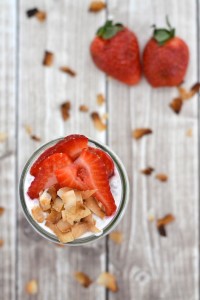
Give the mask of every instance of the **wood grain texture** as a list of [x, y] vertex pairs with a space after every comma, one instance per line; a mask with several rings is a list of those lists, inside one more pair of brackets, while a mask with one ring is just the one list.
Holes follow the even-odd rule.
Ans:
[[8, 300], [15, 299], [15, 224], [16, 220], [15, 209], [16, 196], [15, 185], [15, 55], [16, 47], [15, 40], [16, 36], [15, 23], [16, 19], [15, 12], [15, 1], [5, 1], [0, 1], [0, 29], [1, 33], [0, 46], [0, 132], [6, 134], [7, 138], [4, 142], [0, 143], [0, 206], [5, 207], [5, 212], [0, 218], [0, 239], [4, 240], [4, 245], [0, 249], [0, 286], [1, 294], [0, 298]]
[[[105, 11], [94, 16], [87, 11], [89, 1], [55, 1], [51, 0], [41, 1], [32, 1], [31, 5], [25, 0], [20, 0], [20, 78], [19, 97], [20, 101], [19, 118], [19, 175], [21, 172], [24, 164], [31, 154], [40, 144], [31, 140], [23, 128], [24, 123], [31, 125], [35, 134], [41, 137], [41, 144], [57, 137], [73, 133], [81, 133], [105, 142], [105, 132], [99, 134], [94, 128], [90, 118], [90, 113], [79, 113], [79, 104], [87, 104], [91, 112], [98, 109], [96, 102], [96, 93], [105, 93], [105, 76], [95, 69], [89, 54], [89, 45], [96, 29], [105, 19]], [[19, 220], [18, 285], [18, 299], [29, 299], [24, 290], [25, 283], [31, 279], [39, 280], [39, 292], [35, 299], [94, 299], [97, 294], [99, 299], [104, 299], [105, 292], [103, 288], [95, 285], [86, 290], [74, 281], [74, 272], [79, 271], [86, 272], [94, 281], [99, 273], [105, 269], [105, 240], [84, 247], [68, 248], [60, 248], [47, 242], [31, 229], [20, 209]], [[27, 19], [25, 10], [36, 7], [47, 12], [47, 20], [43, 23], [38, 22], [35, 18]], [[59, 105], [67, 100], [71, 101], [72, 106], [70, 119], [64, 123], [61, 117]], [[54, 53], [55, 61], [52, 67], [41, 66], [45, 49]], [[59, 71], [59, 66], [68, 66], [77, 72], [77, 77], [72, 77]]]
[[[125, 239], [123, 245], [119, 247], [109, 241], [110, 262], [109, 269], [118, 276], [120, 290], [116, 295], [110, 294], [108, 299], [126, 299], [149, 300], [153, 299], [198, 300], [198, 294], [198, 194], [198, 159], [197, 128], [197, 97], [195, 97], [185, 105], [179, 116], [175, 115], [169, 108], [169, 103], [173, 97], [177, 95], [176, 88], [152, 89], [143, 78], [141, 82], [137, 87], [129, 88], [114, 81], [110, 80], [108, 93], [109, 111], [116, 114], [110, 113], [109, 125], [109, 140], [112, 147], [119, 155], [124, 162], [129, 174], [132, 189], [129, 207], [125, 216], [118, 228], [124, 232]], [[186, 1], [182, 1], [180, 6], [179, 1], [142, 1], [128, 0], [123, 2], [116, 0], [109, 2], [109, 14], [115, 17], [115, 21], [125, 23], [136, 32], [142, 49], [152, 31], [150, 25], [155, 23], [160, 26], [165, 25], [165, 15], [169, 14], [171, 22], [177, 29], [177, 34], [188, 42], [191, 54], [190, 64], [184, 84], [189, 87], [197, 81], [197, 64], [196, 15], [196, 1], [191, 1], [189, 7]], [[155, 224], [148, 221], [148, 212], [152, 209], [157, 219], [168, 213], [173, 213], [177, 220], [167, 227], [168, 238], [159, 237]], [[161, 183], [155, 179], [155, 173], [149, 178], [139, 172], [149, 165], [155, 168], [158, 173], [165, 173], [170, 177], [167, 183]], [[153, 134], [138, 141], [131, 140], [131, 130], [140, 127], [147, 127], [153, 129]], [[191, 127], [193, 132], [192, 138], [186, 137], [186, 131]]]
[[[6, 208], [4, 215], [0, 219], [0, 239], [4, 239], [4, 245], [0, 250], [0, 284], [1, 296], [3, 300], [32, 299], [24, 290], [26, 282], [35, 278], [39, 284], [39, 293], [33, 298], [40, 300], [68, 299], [107, 300], [117, 299], [158, 300], [198, 300], [199, 262], [198, 243], [199, 226], [198, 213], [198, 145], [197, 96], [188, 102], [178, 117], [169, 109], [169, 101], [178, 94], [176, 89], [152, 89], [143, 78], [138, 86], [130, 88], [111, 79], [105, 85], [105, 75], [96, 69], [89, 55], [89, 44], [96, 30], [106, 19], [106, 11], [95, 14], [88, 13], [89, 0], [63, 1], [47, 0], [19, 1], [19, 12], [17, 8], [16, 1], [2, 0], [0, 4], [0, 132], [8, 133], [8, 138], [4, 143], [0, 143], [0, 205]], [[18, 180], [24, 164], [34, 150], [42, 144], [56, 137], [79, 132], [104, 142], [108, 140], [110, 145], [122, 159], [128, 171], [131, 187], [131, 196], [129, 207], [123, 220], [118, 227], [124, 234], [124, 241], [120, 247], [109, 240], [108, 246], [109, 270], [118, 276], [119, 292], [115, 294], [105, 294], [104, 288], [96, 285], [84, 289], [75, 282], [73, 275], [75, 271], [84, 271], [94, 280], [106, 267], [105, 239], [88, 246], [71, 248], [60, 248], [46, 241], [34, 232], [25, 219], [18, 202], [18, 230], [16, 230], [16, 206], [15, 167], [16, 163], [15, 150], [18, 143]], [[165, 15], [169, 14], [171, 22], [177, 29], [177, 34], [189, 43], [191, 55], [190, 64], [184, 85], [189, 87], [197, 81], [197, 66], [200, 67], [197, 57], [197, 38], [196, 1], [192, 0], [188, 6], [188, 0], [179, 1], [149, 0], [145, 1], [127, 0], [108, 0], [108, 12], [117, 21], [125, 23], [136, 32], [142, 50], [151, 32], [150, 25], [154, 23], [163, 26]], [[88, 114], [97, 110], [101, 113], [106, 112], [106, 107], [98, 108], [96, 102], [96, 94], [101, 93], [106, 94], [109, 119], [109, 132], [100, 133], [95, 130]], [[155, 223], [148, 221], [149, 212], [153, 212], [156, 219], [172, 212], [176, 218], [175, 222], [167, 227], [168, 238], [159, 237]], [[42, 24], [36, 18], [27, 19], [25, 10], [37, 7], [47, 12], [47, 20]], [[131, 139], [131, 131], [139, 127], [150, 127], [154, 133], [138, 141]], [[71, 118], [65, 122], [60, 117], [59, 105], [69, 99], [72, 105]], [[54, 65], [49, 68], [42, 66], [43, 55], [45, 50], [53, 51], [55, 58]], [[25, 124], [30, 125], [37, 136], [41, 137], [41, 142], [32, 141], [24, 129]], [[77, 76], [73, 78], [59, 71], [59, 67], [67, 65], [77, 72]], [[155, 179], [155, 173], [165, 173], [170, 177], [167, 183], [161, 183]], [[140, 170], [150, 165], [156, 170], [149, 178], [141, 174]], [[15, 108], [16, 94], [18, 89], [19, 108], [17, 142], [15, 136], [17, 106]], [[89, 113], [80, 113], [79, 104], [86, 104], [91, 109]], [[17, 55], [16, 38], [19, 34], [19, 62], [16, 62]], [[19, 64], [19, 87], [15, 76], [16, 63]], [[20, 32], [16, 25], [16, 16], [19, 13]], [[185, 136], [187, 129], [192, 129], [192, 137]]]

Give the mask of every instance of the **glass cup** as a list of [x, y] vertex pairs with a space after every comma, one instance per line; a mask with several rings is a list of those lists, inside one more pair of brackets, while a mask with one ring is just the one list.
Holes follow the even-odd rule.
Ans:
[[[103, 237], [110, 233], [116, 226], [119, 223], [123, 216], [128, 203], [129, 197], [129, 182], [127, 174], [125, 169], [120, 159], [109, 147], [104, 145], [99, 142], [89, 139], [89, 142], [93, 144], [98, 148], [109, 154], [113, 160], [118, 171], [120, 178], [122, 190], [121, 196], [121, 200], [116, 212], [110, 222], [102, 229], [102, 234], [98, 235], [91, 234], [90, 236], [81, 238], [81, 237], [71, 242], [64, 244], [70, 246], [77, 246], [82, 245], [98, 240]], [[28, 221], [35, 230], [41, 235], [45, 238], [52, 242], [61, 244], [60, 243], [57, 237], [44, 229], [34, 220], [27, 207], [25, 199], [25, 184], [26, 178], [29, 173], [30, 169], [32, 165], [39, 156], [48, 148], [59, 142], [63, 138], [58, 138], [60, 139], [53, 140], [45, 144], [35, 151], [26, 164], [23, 170], [20, 181], [19, 188], [20, 199], [23, 211]]]

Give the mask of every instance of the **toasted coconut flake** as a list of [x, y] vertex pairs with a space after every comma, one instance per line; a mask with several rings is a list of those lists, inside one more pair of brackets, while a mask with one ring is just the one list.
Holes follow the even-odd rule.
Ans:
[[62, 202], [61, 198], [57, 197], [54, 201], [52, 207], [52, 208], [58, 212], [61, 212], [62, 209], [64, 204], [63, 205], [63, 200]]
[[60, 219], [56, 225], [61, 232], [65, 233], [69, 231], [70, 231], [71, 227], [71, 226], [67, 221], [63, 221], [63, 219], [61, 219], [61, 221]]
[[175, 217], [171, 214], [168, 214], [166, 215], [162, 218], [157, 220], [157, 227], [158, 231], [161, 236], [165, 236], [166, 237], [167, 235], [165, 227], [166, 225], [174, 221], [175, 221]]
[[74, 191], [76, 199], [76, 201], [82, 203], [83, 204], [82, 192], [80, 191]]
[[26, 11], [26, 14], [28, 18], [30, 18], [34, 16], [38, 13], [38, 9], [36, 8], [32, 8], [34, 9], [30, 9]]
[[105, 217], [105, 213], [102, 211], [97, 202], [93, 197], [90, 197], [84, 200], [84, 202], [85, 206], [95, 214], [102, 219]]
[[31, 139], [37, 142], [40, 142], [41, 140], [41, 138], [33, 134], [29, 136], [31, 137]]
[[93, 218], [93, 215], [91, 214], [87, 216], [82, 219], [82, 221], [90, 224], [94, 224], [92, 225], [96, 224], [96, 222]]
[[62, 196], [67, 192], [71, 190], [70, 188], [66, 187], [62, 188], [60, 188], [57, 192], [56, 198], [57, 196], [57, 195], [63, 200]]
[[2, 143], [6, 141], [7, 139], [7, 134], [2, 132], [0, 132], [0, 143]]
[[151, 175], [154, 170], [155, 169], [151, 167], [147, 167], [146, 169], [141, 170], [141, 173], [148, 176], [149, 175]]
[[76, 195], [74, 191], [75, 190], [69, 190], [71, 191], [67, 191], [61, 195], [61, 198], [64, 204], [64, 206], [65, 210], [69, 212], [74, 213], [76, 212]]
[[102, 231], [100, 230], [95, 226], [96, 222], [93, 218], [92, 214], [89, 215], [81, 220], [86, 223], [87, 223], [88, 227], [88, 231], [92, 232], [93, 233], [99, 233]]
[[71, 213], [67, 210], [62, 210], [61, 213], [62, 216], [62, 220], [67, 222], [71, 225], [73, 225], [75, 221], [75, 214]]
[[193, 136], [193, 132], [192, 128], [189, 128], [186, 132], [186, 136], [188, 137], [192, 137]]
[[62, 66], [59, 68], [60, 70], [61, 71], [70, 75], [70, 76], [75, 77], [76, 76], [76, 72], [70, 68], [66, 66]]
[[44, 66], [48, 66], [48, 67], [52, 66], [54, 59], [54, 54], [52, 52], [46, 51], [45, 51], [43, 60], [43, 64]]
[[132, 136], [134, 139], [139, 139], [146, 135], [152, 134], [152, 130], [148, 128], [138, 128], [134, 130], [133, 129]]
[[88, 232], [88, 227], [87, 223], [83, 222], [84, 223], [76, 223], [76, 224], [72, 226], [71, 231], [72, 229], [72, 234], [74, 238], [75, 239], [79, 238], [81, 236], [85, 233]]
[[106, 130], [107, 126], [108, 125], [104, 124], [101, 118], [98, 113], [99, 112], [93, 112], [92, 114], [91, 112], [91, 117], [93, 121], [94, 125], [97, 130], [102, 131]]
[[92, 281], [88, 275], [82, 272], [76, 272], [74, 276], [75, 276], [75, 278], [77, 281], [78, 282], [84, 287], [86, 288], [90, 286], [89, 285], [93, 282]]
[[38, 284], [36, 280], [32, 280], [30, 281], [26, 284], [25, 289], [28, 294], [33, 295], [37, 294], [38, 290]]
[[43, 212], [40, 206], [34, 206], [31, 211], [34, 219], [39, 223], [42, 223], [44, 220], [45, 219], [44, 216]]
[[66, 243], [74, 241], [74, 237], [71, 231], [70, 231], [66, 233], [62, 233], [60, 234], [59, 232], [58, 236], [59, 240], [64, 243]]
[[24, 127], [27, 134], [31, 136], [33, 131], [31, 126], [27, 124], [25, 124]]
[[86, 105], [80, 105], [79, 110], [82, 112], [88, 112], [89, 110], [88, 106]]
[[74, 238], [71, 231], [65, 232], [67, 233], [62, 233], [55, 224], [51, 224], [53, 223], [47, 221], [47, 222], [44, 224], [48, 227], [53, 231], [58, 238], [60, 242], [65, 243], [66, 243], [70, 242], [74, 240]]
[[61, 218], [62, 217], [60, 212], [56, 211], [57, 210], [52, 209], [50, 213], [47, 217], [46, 220], [54, 224], [58, 222]]
[[114, 231], [109, 234], [109, 238], [117, 244], [121, 244], [123, 240], [123, 236], [122, 232], [118, 231]]
[[180, 98], [183, 100], [187, 100], [192, 98], [195, 94], [199, 92], [200, 87], [200, 83], [197, 82], [197, 83], [193, 85], [189, 91], [184, 88], [185, 87], [179, 86], [177, 87], [179, 92]]
[[113, 292], [117, 292], [118, 288], [115, 276], [112, 274], [108, 272], [104, 272], [100, 274], [97, 280], [97, 283], [104, 286]]
[[1, 217], [4, 213], [5, 212], [5, 208], [4, 207], [0, 207], [0, 215]]
[[86, 217], [91, 214], [91, 212], [85, 205], [80, 202], [77, 202], [76, 209], [76, 217], [75, 221], [78, 222], [80, 222], [80, 220]]
[[168, 176], [166, 174], [160, 173], [156, 175], [156, 179], [161, 180], [159, 181], [166, 182], [168, 180]]
[[200, 82], [195, 83], [191, 88], [191, 92], [192, 90], [194, 93], [198, 93], [200, 89]]
[[3, 247], [4, 243], [4, 240], [0, 239], [0, 247]]
[[69, 101], [66, 102], [62, 104], [61, 103], [60, 109], [62, 117], [64, 121], [68, 120], [70, 117], [71, 102]]
[[88, 10], [91, 12], [97, 13], [98, 12], [106, 8], [106, 3], [102, 1], [95, 0], [91, 2]]
[[96, 224], [88, 224], [88, 231], [92, 232], [93, 233], [99, 233], [103, 231], [101, 230], [94, 225]]
[[91, 214], [91, 211], [81, 203], [79, 202], [77, 202], [76, 206], [76, 210], [74, 212], [69, 210], [63, 210], [62, 212], [62, 216], [63, 220], [68, 222], [72, 225], [76, 222], [80, 222], [81, 219], [84, 218], [90, 214]]
[[158, 227], [158, 231], [160, 235], [166, 237], [167, 235], [166, 229], [165, 229], [164, 225], [162, 225]]
[[185, 88], [180, 85], [180, 86], [177, 87], [179, 94], [181, 99], [187, 99], [187, 96], [188, 92]]
[[97, 234], [101, 232], [101, 231], [103, 231], [98, 228], [93, 224], [88, 224], [88, 231], [93, 232], [91, 233]]
[[194, 94], [190, 91], [187, 91], [184, 87], [180, 86], [176, 87], [178, 88], [178, 90], [180, 97], [182, 100], [186, 100], [192, 97], [193, 95]]
[[39, 197], [39, 202], [41, 207], [43, 211], [46, 211], [50, 209], [51, 207], [51, 195], [45, 190]]
[[183, 103], [182, 98], [178, 97], [176, 99], [175, 97], [169, 105], [172, 110], [177, 114], [179, 114], [179, 113], [181, 110]]
[[97, 190], [88, 190], [84, 191], [81, 191], [81, 194], [83, 199], [87, 199], [93, 195], [96, 191]]
[[105, 103], [105, 98], [103, 94], [98, 94], [97, 97], [97, 103], [100, 107], [101, 106]]
[[38, 11], [35, 15], [35, 16], [40, 22], [44, 22], [45, 21], [47, 16], [46, 13], [47, 12], [42, 11]]
[[52, 200], [54, 201], [57, 197], [57, 192], [55, 186], [51, 186], [50, 189], [49, 187], [47, 191], [50, 195]]
[[175, 217], [171, 214], [168, 214], [166, 215], [162, 218], [157, 220], [157, 227], [160, 227], [162, 225], [166, 225], [174, 221], [175, 221]]

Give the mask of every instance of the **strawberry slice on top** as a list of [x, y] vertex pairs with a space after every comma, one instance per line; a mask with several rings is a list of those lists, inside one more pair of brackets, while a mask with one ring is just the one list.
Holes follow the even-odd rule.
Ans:
[[102, 203], [105, 209], [107, 217], [111, 215], [116, 211], [116, 205], [112, 194], [110, 189], [108, 177], [105, 165], [99, 155], [95, 152], [93, 148], [88, 149], [83, 149], [79, 157], [72, 163], [65, 167], [61, 169], [57, 169], [55, 172], [58, 182], [61, 187], [69, 187], [75, 189], [84, 190], [93, 189], [97, 190], [94, 195], [97, 200]]
[[113, 177], [114, 171], [114, 163], [111, 157], [105, 152], [98, 148], [88, 147], [88, 149], [92, 149], [103, 161], [105, 165], [108, 177], [109, 179], [112, 175]]
[[55, 171], [64, 167], [70, 164], [71, 164], [72, 160], [65, 154], [61, 153], [55, 153], [47, 158], [41, 162], [39, 171], [33, 181], [32, 181], [27, 193], [31, 199], [38, 198], [41, 191], [57, 183], [57, 179], [55, 175]]
[[53, 146], [44, 151], [34, 163], [31, 168], [30, 170], [30, 174], [34, 176], [36, 176], [41, 167], [42, 162], [48, 157], [53, 154], [56, 153], [65, 153], [71, 158], [74, 160], [80, 153], [82, 149], [87, 147], [88, 143], [88, 138], [82, 135], [74, 134], [75, 135], [70, 135], [66, 137]]

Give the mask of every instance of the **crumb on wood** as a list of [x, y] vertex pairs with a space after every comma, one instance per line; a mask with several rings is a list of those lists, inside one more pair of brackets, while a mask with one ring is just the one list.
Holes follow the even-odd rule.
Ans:
[[49, 67], [53, 65], [54, 58], [54, 54], [51, 52], [46, 50], [44, 53], [43, 64], [45, 66]]
[[88, 112], [89, 111], [89, 107], [88, 106], [83, 104], [84, 105], [80, 105], [79, 110], [82, 112]]
[[69, 101], [67, 101], [65, 102], [60, 105], [60, 109], [62, 117], [64, 121], [68, 120], [70, 117], [71, 102]]
[[141, 173], [148, 176], [151, 175], [154, 170], [154, 168], [153, 168], [149, 166], [150, 167], [148, 167], [145, 169], [141, 170]]
[[100, 116], [98, 112], [92, 112], [91, 114], [91, 118], [95, 127], [98, 131], [102, 131], [106, 130], [107, 126], [104, 122], [103, 124], [102, 118]]
[[104, 9], [106, 8], [106, 3], [103, 1], [97, 0], [95, 0], [91, 2], [88, 9], [89, 11], [95, 13], [99, 12]]
[[77, 76], [76, 75], [76, 72], [70, 68], [66, 66], [62, 66], [59, 68], [61, 72], [66, 73], [73, 77]]
[[138, 128], [134, 130], [133, 129], [132, 136], [133, 138], [137, 140], [142, 138], [143, 136], [147, 135], [152, 134], [153, 131], [149, 128]]

